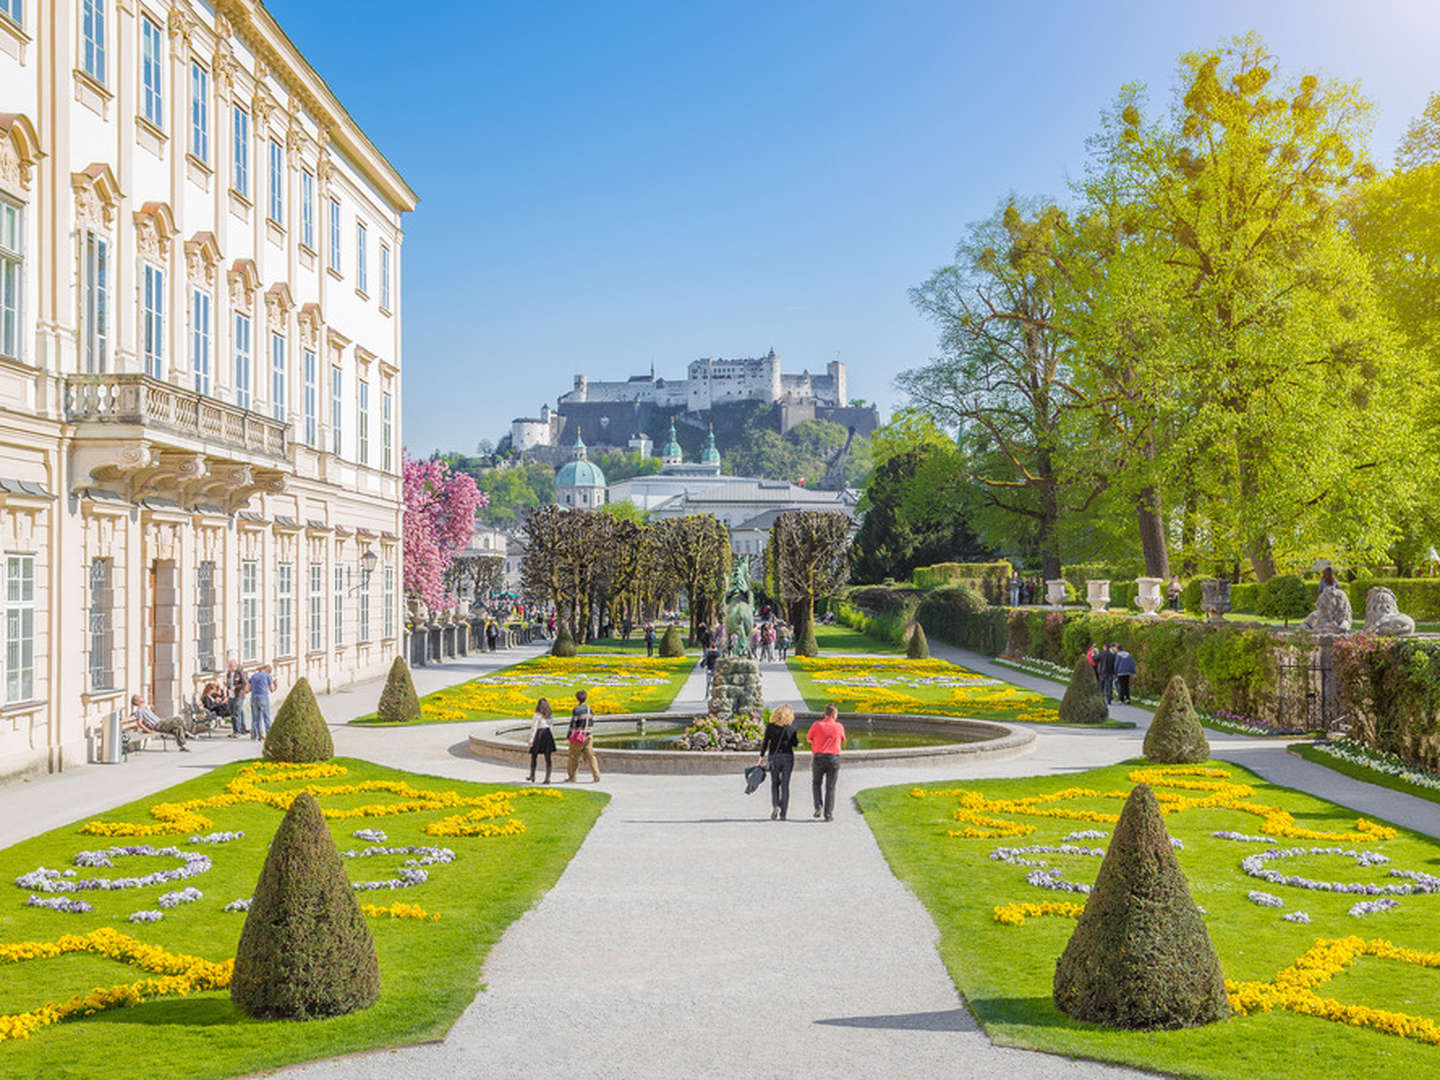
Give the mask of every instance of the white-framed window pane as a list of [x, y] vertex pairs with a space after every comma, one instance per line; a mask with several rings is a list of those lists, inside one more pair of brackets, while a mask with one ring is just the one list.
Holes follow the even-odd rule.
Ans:
[[89, 672], [88, 677], [90, 691], [108, 689], [113, 685], [113, 598], [111, 578], [113, 562], [106, 558], [93, 558], [90, 564], [88, 595]]
[[13, 23], [23, 26], [23, 0], [0, 0], [0, 14], [10, 19]]
[[164, 326], [165, 278], [163, 270], [152, 264], [146, 263], [143, 267], [141, 321], [141, 346], [145, 373], [157, 379], [164, 379]]
[[370, 640], [370, 598], [371, 584], [367, 576], [362, 569], [358, 571], [361, 582], [358, 595], [358, 642], [366, 642]]
[[0, 355], [18, 359], [21, 354], [23, 280], [23, 210], [19, 207], [0, 198]]
[[276, 650], [278, 655], [283, 657], [293, 655], [293, 604], [294, 598], [293, 581], [294, 567], [293, 563], [280, 563], [276, 565], [277, 575]]
[[6, 669], [6, 702], [29, 701], [34, 695], [35, 556], [31, 554], [13, 554], [6, 557], [5, 665]]
[[250, 131], [249, 114], [243, 109], [237, 106], [233, 108], [233, 176], [232, 185], [237, 192], [249, 198], [249, 163]]
[[196, 587], [197, 665], [202, 672], [210, 672], [218, 670], [215, 645], [216, 639], [216, 589], [215, 576], [216, 564], [212, 561], [202, 561], [197, 566]]
[[142, 109], [144, 117], [155, 127], [164, 129], [163, 76], [165, 54], [163, 33], [158, 25], [148, 17], [142, 17], [141, 24], [142, 50]]
[[280, 142], [272, 139], [269, 143], [269, 218], [279, 224], [283, 224], [283, 199], [284, 183], [283, 152]]
[[323, 565], [318, 561], [311, 561], [309, 568], [309, 649], [312, 653], [323, 649]]
[[85, 72], [102, 85], [106, 80], [106, 19], [105, 0], [81, 0], [82, 32], [82, 65]]
[[271, 333], [272, 381], [271, 394], [272, 414], [276, 420], [286, 420], [286, 389], [288, 379], [286, 353], [286, 338], [278, 333]]
[[337, 559], [333, 574], [333, 611], [332, 626], [333, 642], [335, 646], [342, 646], [344, 642], [343, 625], [344, 621], [345, 575], [344, 569]]
[[259, 646], [258, 637], [259, 616], [258, 611], [259, 577], [259, 560], [242, 560], [241, 565], [241, 659], [246, 662], [253, 662], [258, 659]]
[[385, 639], [395, 638], [395, 571], [393, 567], [387, 565], [384, 570], [383, 602], [384, 606], [383, 625], [383, 635]]
[[314, 194], [315, 178], [313, 173], [308, 170], [302, 170], [300, 179], [301, 197], [301, 243], [313, 250], [315, 245], [314, 216]]
[[252, 398], [252, 318], [247, 314], [236, 312], [235, 317], [235, 384], [236, 404], [246, 409], [251, 408]]
[[391, 283], [390, 248], [382, 243], [380, 250], [380, 305], [382, 309], [387, 311], [391, 310]]
[[362, 380], [358, 383], [357, 406], [357, 431], [358, 443], [357, 458], [363, 464], [369, 464], [369, 383]]
[[195, 391], [208, 395], [211, 391], [211, 296], [203, 290], [194, 289], [191, 298], [191, 360]]
[[86, 231], [84, 242], [84, 309], [85, 321], [84, 336], [85, 368], [87, 372], [98, 373], [108, 371], [108, 332], [109, 240], [101, 235]]
[[382, 394], [382, 468], [387, 472], [391, 470], [392, 466], [393, 434], [393, 395], [387, 392]]
[[362, 223], [357, 222], [356, 235], [356, 268], [357, 288], [363, 293], [368, 291], [367, 227]]
[[190, 152], [200, 160], [208, 162], [209, 142], [209, 72], [197, 62], [191, 61], [191, 129]]
[[332, 198], [329, 203], [329, 242], [328, 263], [329, 267], [337, 272], [341, 272], [342, 267], [341, 256], [341, 209], [339, 201]]
[[341, 453], [343, 420], [343, 374], [341, 368], [331, 368], [331, 452], [337, 455]]
[[304, 407], [304, 442], [309, 446], [318, 448], [318, 388], [317, 355], [314, 350], [307, 349], [303, 350]]

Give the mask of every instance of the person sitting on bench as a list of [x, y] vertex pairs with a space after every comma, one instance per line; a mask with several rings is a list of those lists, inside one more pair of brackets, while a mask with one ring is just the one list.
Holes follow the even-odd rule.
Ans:
[[163, 719], [146, 705], [142, 696], [136, 693], [132, 698], [135, 719], [143, 731], [170, 736], [174, 738], [180, 751], [188, 752], [187, 737], [183, 722], [178, 718]]

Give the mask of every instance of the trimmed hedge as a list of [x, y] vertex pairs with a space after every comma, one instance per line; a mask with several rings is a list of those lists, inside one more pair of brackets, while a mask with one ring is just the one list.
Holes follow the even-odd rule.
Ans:
[[[1440, 578], [1361, 578], [1349, 583], [1348, 588], [1352, 606], [1358, 617], [1363, 617], [1368, 590], [1373, 587], [1382, 586], [1390, 589], [1395, 595], [1401, 612], [1411, 616], [1418, 622], [1440, 622]], [[1315, 597], [1315, 587], [1311, 586], [1311, 608]]]
[[318, 762], [330, 759], [334, 753], [332, 736], [306, 677], [300, 677], [290, 691], [275, 716], [263, 743], [263, 758], [272, 761], [298, 763]]
[[1075, 662], [1074, 669], [1058, 710], [1061, 721], [1070, 724], [1102, 724], [1109, 718], [1108, 706], [1100, 689], [1095, 670], [1083, 653]]
[[410, 670], [403, 657], [397, 656], [393, 662], [377, 706], [377, 715], [380, 721], [391, 723], [410, 722], [420, 719], [421, 709]]
[[1180, 675], [1171, 678], [1157, 708], [1143, 743], [1143, 754], [1151, 761], [1170, 764], [1199, 764], [1210, 758], [1210, 746], [1184, 680]]
[[680, 629], [676, 626], [670, 626], [665, 631], [661, 639], [658, 651], [658, 655], [663, 658], [678, 658], [685, 655], [685, 645]]
[[907, 658], [916, 660], [929, 659], [931, 655], [923, 626], [917, 620], [913, 625], [907, 645]]
[[964, 584], [977, 589], [989, 603], [1000, 604], [1008, 602], [1009, 579], [1013, 574], [1013, 567], [1007, 562], [988, 563], [944, 563], [923, 567], [917, 567], [912, 574], [913, 585], [922, 589]]
[[1122, 560], [1114, 563], [1085, 563], [1065, 565], [1062, 569], [1061, 576], [1072, 584], [1081, 596], [1085, 595], [1086, 583], [1090, 580], [1109, 580], [1112, 584], [1112, 599], [1115, 584], [1124, 581], [1131, 581], [1146, 574], [1143, 560]]

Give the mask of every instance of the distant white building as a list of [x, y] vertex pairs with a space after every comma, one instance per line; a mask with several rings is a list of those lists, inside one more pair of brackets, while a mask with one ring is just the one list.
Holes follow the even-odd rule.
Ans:
[[692, 413], [704, 412], [719, 404], [741, 401], [758, 401], [772, 404], [789, 400], [836, 407], [847, 405], [845, 364], [837, 360], [829, 363], [824, 374], [784, 375], [780, 359], [773, 349], [760, 358], [729, 358], [704, 357], [689, 363], [686, 380], [657, 379], [654, 374], [633, 376], [625, 381], [592, 381], [584, 374], [576, 374], [572, 389], [559, 397], [557, 405], [610, 402], [641, 402], [666, 407], [681, 407]]
[[557, 506], [569, 508], [597, 509], [607, 502], [606, 480], [603, 471], [595, 464], [587, 460], [587, 449], [582, 439], [577, 436], [574, 446], [574, 459], [561, 467], [556, 476], [555, 498]]

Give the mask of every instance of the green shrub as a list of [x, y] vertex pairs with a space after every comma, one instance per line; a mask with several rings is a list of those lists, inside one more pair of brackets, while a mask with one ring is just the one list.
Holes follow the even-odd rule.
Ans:
[[1186, 613], [1197, 614], [1202, 612], [1203, 591], [1201, 581], [1203, 579], [1195, 578], [1185, 584], [1180, 595], [1180, 606]]
[[1061, 574], [1082, 596], [1089, 580], [1107, 580], [1112, 582], [1112, 593], [1115, 583], [1143, 576], [1145, 569], [1143, 558], [1110, 562], [1080, 563], [1064, 565]]
[[1313, 590], [1297, 575], [1278, 575], [1258, 586], [1258, 597], [1252, 610], [1258, 615], [1269, 618], [1279, 618], [1286, 622], [1303, 620], [1313, 608]]
[[918, 621], [913, 624], [907, 643], [907, 658], [917, 660], [930, 658], [930, 651], [923, 626]]
[[1099, 687], [1095, 673], [1087, 658], [1082, 654], [1076, 661], [1072, 675], [1058, 710], [1061, 721], [1070, 724], [1097, 724], [1105, 722], [1109, 717], [1107, 704]]
[[577, 654], [577, 647], [573, 636], [567, 624], [562, 620], [559, 624], [556, 638], [551, 647], [551, 655], [562, 658], [574, 658]]
[[1338, 639], [1332, 650], [1341, 711], [1351, 719], [1351, 735], [1367, 745], [1433, 772], [1440, 771], [1440, 642], [1414, 638], [1393, 638], [1359, 635]]
[[[1440, 578], [1361, 578], [1349, 583], [1348, 588], [1353, 610], [1359, 615], [1365, 611], [1367, 595], [1370, 588], [1380, 586], [1388, 588], [1395, 594], [1400, 611], [1411, 616], [1418, 622], [1440, 622]], [[1311, 585], [1309, 596], [1312, 608], [1315, 595], [1315, 586]]]
[[1004, 653], [1010, 657], [1023, 658], [1030, 654], [1031, 642], [1031, 620], [1034, 613], [1021, 609], [1013, 609], [1007, 617], [1007, 638]]
[[336, 1016], [367, 1008], [378, 999], [381, 985], [379, 965], [373, 938], [356, 899], [346, 870], [315, 796], [303, 791], [292, 802], [271, 843], [238, 943], [230, 991], [231, 1001], [255, 1018], [303, 1020]]
[[988, 563], [945, 563], [916, 568], [912, 574], [912, 581], [917, 588], [927, 589], [959, 584], [964, 584], [976, 589], [990, 604], [1003, 604], [1008, 602], [1009, 580], [1013, 573], [1013, 567], [1007, 562]]
[[970, 586], [961, 585], [932, 590], [919, 606], [918, 617], [925, 625], [927, 634], [954, 645], [994, 656], [1002, 651], [1008, 637], [1009, 610], [1002, 607], [991, 607], [977, 591]]
[[303, 763], [328, 760], [334, 755], [333, 739], [306, 677], [300, 677], [290, 691], [275, 716], [263, 743], [263, 757], [270, 761]]
[[914, 621], [914, 605], [910, 605], [908, 620], [903, 616], [883, 614], [869, 614], [854, 604], [841, 600], [833, 605], [837, 621], [870, 636], [894, 645], [903, 646], [906, 640], [905, 626]]
[[1230, 1012], [1219, 961], [1171, 844], [1154, 794], [1146, 784], [1138, 784], [1129, 795], [1086, 905], [1056, 966], [1052, 989], [1057, 1009], [1076, 1019], [1122, 1029], [1144, 1030], [1194, 1027], [1226, 1018]]
[[378, 720], [391, 723], [410, 722], [419, 719], [421, 714], [420, 705], [409, 668], [403, 657], [396, 656], [392, 664], [377, 707]]
[[672, 625], [666, 629], [662, 637], [659, 647], [658, 655], [663, 658], [677, 658], [685, 655], [685, 648], [683, 638], [679, 628]]
[[1232, 585], [1230, 597], [1231, 611], [1236, 613], [1264, 615], [1260, 608], [1262, 602], [1261, 597], [1264, 591], [1265, 585], [1256, 583], [1240, 583]]
[[1169, 764], [1195, 764], [1209, 760], [1210, 747], [1198, 714], [1193, 705], [1188, 688], [1183, 677], [1177, 674], [1171, 677], [1158, 706], [1144, 740], [1143, 753], [1151, 761]]
[[1138, 610], [1137, 599], [1140, 585], [1132, 579], [1127, 581], [1112, 581], [1110, 588], [1110, 607], [1130, 610]]

